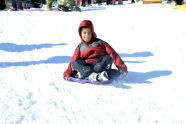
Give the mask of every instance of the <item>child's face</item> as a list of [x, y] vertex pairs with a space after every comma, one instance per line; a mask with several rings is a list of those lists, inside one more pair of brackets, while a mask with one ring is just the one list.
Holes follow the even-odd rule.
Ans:
[[88, 28], [82, 28], [81, 35], [82, 39], [86, 42], [87, 42], [91, 41], [92, 35], [92, 31]]

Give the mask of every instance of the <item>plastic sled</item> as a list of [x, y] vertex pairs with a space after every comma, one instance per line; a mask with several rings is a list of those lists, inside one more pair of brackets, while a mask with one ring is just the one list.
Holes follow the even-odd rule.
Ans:
[[69, 77], [68, 80], [74, 82], [82, 83], [85, 84], [83, 83], [97, 84], [106, 84], [111, 83], [121, 75], [121, 74], [118, 70], [114, 69], [110, 69], [112, 70], [107, 71], [108, 75], [110, 78], [109, 80], [105, 81], [96, 81], [85, 79], [81, 79], [77, 78], [74, 76]]

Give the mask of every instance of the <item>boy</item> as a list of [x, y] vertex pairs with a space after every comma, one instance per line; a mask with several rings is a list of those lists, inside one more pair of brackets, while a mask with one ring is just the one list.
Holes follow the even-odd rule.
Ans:
[[111, 68], [113, 62], [121, 73], [126, 74], [128, 73], [127, 68], [127, 67], [124, 63], [120, 57], [115, 51], [109, 44], [102, 40], [97, 38], [95, 31], [94, 33], [94, 28], [92, 22], [89, 20], [85, 20], [80, 23], [79, 29], [78, 29], [81, 42], [77, 47], [75, 50], [74, 54], [69, 64], [68, 68], [64, 73], [64, 79], [68, 80], [68, 77], [74, 75], [75, 73], [77, 77], [82, 79], [87, 78], [91, 80], [98, 81], [104, 81], [110, 79], [107, 73]]

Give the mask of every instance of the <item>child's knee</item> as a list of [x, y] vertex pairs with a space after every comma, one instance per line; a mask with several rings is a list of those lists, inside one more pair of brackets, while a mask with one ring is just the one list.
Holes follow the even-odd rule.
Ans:
[[98, 73], [102, 72], [103, 68], [101, 64], [99, 63], [97, 63], [94, 67], [94, 69], [93, 67], [94, 72]]
[[72, 68], [75, 69], [78, 65], [79, 67], [79, 60], [77, 60], [72, 63]]

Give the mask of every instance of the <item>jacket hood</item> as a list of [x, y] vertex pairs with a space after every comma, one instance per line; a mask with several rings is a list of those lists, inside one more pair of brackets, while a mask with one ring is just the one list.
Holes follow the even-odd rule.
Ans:
[[[81, 22], [78, 29], [79, 35], [81, 39], [82, 42], [86, 44], [90, 44], [94, 41], [97, 36], [95, 32], [94, 33], [94, 28], [93, 23], [89, 20], [85, 20]], [[80, 33], [82, 27], [86, 27], [91, 29], [92, 33], [92, 37], [90, 42], [86, 42], [82, 39], [81, 35], [81, 31]]]

